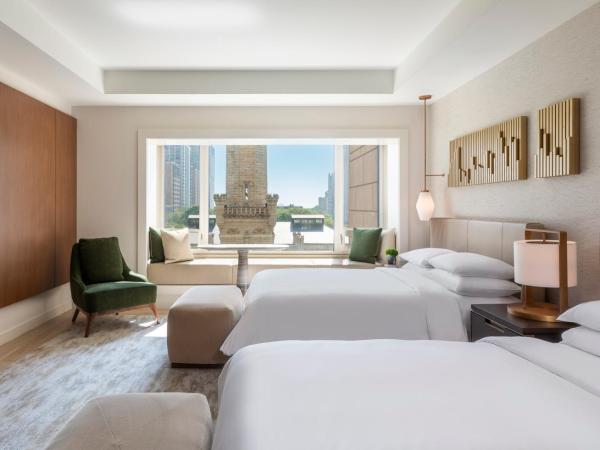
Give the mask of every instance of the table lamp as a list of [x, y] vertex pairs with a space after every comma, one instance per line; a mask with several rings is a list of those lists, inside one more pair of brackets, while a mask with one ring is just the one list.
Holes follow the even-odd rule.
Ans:
[[[554, 322], [558, 316], [568, 308], [568, 288], [577, 285], [577, 250], [575, 242], [567, 240], [567, 233], [563, 231], [558, 231], [535, 229], [525, 229], [525, 240], [514, 241], [514, 260], [515, 282], [522, 285], [521, 298], [521, 304], [513, 304], [508, 306], [508, 310], [512, 315], [540, 321]], [[553, 288], [559, 288], [559, 303], [555, 304], [544, 301], [536, 301], [532, 293], [532, 287]], [[559, 239], [548, 239], [549, 236], [555, 236]]]

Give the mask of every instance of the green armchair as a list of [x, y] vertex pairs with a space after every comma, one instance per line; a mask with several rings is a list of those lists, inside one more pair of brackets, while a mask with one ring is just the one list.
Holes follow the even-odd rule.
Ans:
[[70, 287], [72, 299], [76, 307], [72, 321], [75, 322], [80, 311], [87, 317], [87, 321], [84, 336], [88, 338], [92, 321], [97, 315], [113, 313], [142, 306], [149, 306], [158, 324], [159, 319], [156, 307], [157, 288], [155, 284], [150, 283], [145, 277], [132, 271], [127, 265], [121, 253], [117, 238], [102, 238], [100, 239], [82, 239], [73, 246], [71, 255], [70, 278]]

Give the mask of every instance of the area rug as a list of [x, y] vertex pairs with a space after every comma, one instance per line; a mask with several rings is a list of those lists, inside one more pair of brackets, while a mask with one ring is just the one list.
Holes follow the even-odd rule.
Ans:
[[94, 323], [91, 336], [83, 339], [83, 320], [78, 321], [73, 327], [47, 342], [24, 358], [4, 369], [0, 375], [0, 448], [4, 450], [14, 450], [42, 449], [67, 420], [89, 400], [102, 395], [136, 392], [189, 392], [202, 393], [207, 396], [214, 418], [217, 412], [217, 380], [221, 369], [171, 369], [168, 360], [166, 342], [166, 321], [163, 317], [160, 325], [156, 325], [149, 316], [130, 316], [102, 316]]

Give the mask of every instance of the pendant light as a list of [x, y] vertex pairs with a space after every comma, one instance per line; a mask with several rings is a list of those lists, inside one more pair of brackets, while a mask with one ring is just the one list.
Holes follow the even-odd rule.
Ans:
[[446, 174], [427, 174], [427, 100], [431, 99], [432, 95], [421, 95], [418, 99], [423, 101], [424, 119], [424, 170], [423, 189], [420, 193], [417, 200], [416, 207], [418, 216], [421, 221], [429, 221], [433, 215], [435, 205], [431, 194], [427, 188], [427, 176], [443, 176]]

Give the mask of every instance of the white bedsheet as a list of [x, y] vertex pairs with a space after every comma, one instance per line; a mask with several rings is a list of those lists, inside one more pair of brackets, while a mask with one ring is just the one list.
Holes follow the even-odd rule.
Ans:
[[567, 346], [528, 338], [510, 338], [490, 338], [476, 343], [381, 340], [350, 342], [323, 341], [303, 342], [278, 342], [247, 347], [236, 354], [227, 364], [220, 378], [220, 404], [212, 450], [440, 450], [485, 450], [528, 449], [535, 450], [600, 449], [600, 358]]
[[438, 339], [460, 341], [468, 340], [457, 299], [458, 296], [431, 280], [415, 272], [393, 268], [369, 269], [282, 269], [262, 271], [255, 276], [246, 295], [246, 308], [241, 318], [221, 347], [224, 354], [231, 355], [247, 345], [284, 340], [354, 340], [383, 338], [406, 339]]

